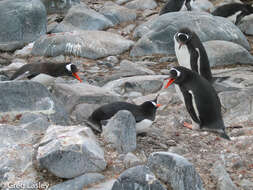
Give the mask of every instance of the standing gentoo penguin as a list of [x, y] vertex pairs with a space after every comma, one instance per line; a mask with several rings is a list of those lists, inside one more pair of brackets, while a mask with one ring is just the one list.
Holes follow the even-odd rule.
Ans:
[[95, 124], [99, 126], [101, 131], [101, 122], [102, 122], [109, 119], [117, 113], [118, 111], [123, 110], [127, 110], [131, 112], [135, 118], [136, 122], [136, 125], [138, 125], [141, 127], [150, 127], [155, 119], [156, 113], [157, 108], [161, 105], [157, 103], [157, 98], [154, 100], [145, 102], [140, 105], [137, 105], [125, 102], [115, 102], [104, 105], [95, 110], [91, 115], [88, 120]]
[[12, 74], [11, 80], [17, 80], [21, 78], [28, 77], [26, 78], [30, 79], [40, 74], [41, 73], [49, 75], [54, 77], [63, 76], [72, 76], [74, 77], [81, 82], [83, 82], [82, 81], [78, 75], [77, 73], [78, 71], [77, 67], [74, 64], [70, 63], [62, 63], [58, 64], [54, 63], [37, 63], [33, 64], [27, 64], [18, 69], [13, 75]]
[[215, 16], [228, 17], [235, 15], [236, 15], [236, 17], [235, 24], [237, 25], [242, 19], [244, 17], [253, 13], [253, 7], [251, 5], [238, 3], [232, 3], [230, 4], [226, 4], [216, 8], [211, 14]]
[[[193, 124], [197, 125], [200, 129], [218, 133], [220, 134], [220, 136], [226, 139], [230, 139], [228, 135], [226, 134], [221, 112], [221, 104], [218, 96], [214, 88], [206, 79], [202, 77], [197, 73], [184, 67], [179, 66], [174, 68], [170, 69], [170, 79], [165, 88], [168, 88], [173, 82], [179, 86], [182, 93], [184, 97], [185, 106], [193, 121]], [[192, 125], [184, 122], [184, 126], [188, 128], [193, 129]]]
[[168, 0], [168, 1], [161, 10], [159, 14], [160, 15], [165, 14], [171, 12], [175, 12], [179, 11], [182, 7], [185, 2], [185, 5], [188, 11], [191, 11], [191, 4], [190, 6], [191, 0]]
[[181, 28], [174, 36], [174, 40], [176, 56], [178, 60], [179, 65], [185, 67], [194, 71], [198, 73], [209, 81], [211, 82], [212, 80], [212, 75], [211, 71], [208, 57], [205, 49], [202, 43], [196, 33], [187, 28]]

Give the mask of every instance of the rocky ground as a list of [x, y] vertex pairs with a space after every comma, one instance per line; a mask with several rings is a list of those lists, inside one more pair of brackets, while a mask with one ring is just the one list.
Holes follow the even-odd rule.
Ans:
[[[238, 27], [226, 19], [214, 17], [204, 12], [181, 12], [158, 17], [159, 11], [166, 0], [118, 0], [112, 1], [94, 0], [75, 0], [69, 2], [41, 0], [20, 0], [22, 7], [9, 0], [0, 3], [0, 8], [8, 17], [0, 15], [0, 27], [3, 32], [0, 37], [0, 81], [1, 94], [0, 107], [1, 124], [0, 129], [0, 189], [14, 189], [13, 184], [25, 184], [23, 188], [19, 186], [15, 189], [25, 189], [32, 184], [45, 184], [32, 189], [45, 189], [48, 184], [52, 190], [62, 190], [85, 189], [94, 190], [145, 189], [193, 190], [197, 189], [216, 190], [253, 190], [253, 82], [253, 44], [252, 17], [246, 17]], [[194, 30], [204, 43], [210, 62], [214, 76], [230, 77], [224, 81], [214, 84], [221, 100], [224, 119], [231, 141], [226, 141], [211, 133], [192, 131], [183, 127], [182, 122], [190, 119], [173, 86], [168, 89], [163, 89], [163, 83], [168, 73], [168, 68], [178, 64], [174, 54], [173, 35], [181, 27], [187, 27]], [[138, 104], [154, 99], [159, 94], [158, 101], [162, 106], [158, 109], [156, 118], [151, 128], [145, 129], [144, 133], [139, 133], [132, 115], [127, 112], [119, 113], [106, 125], [107, 129], [101, 134], [93, 133], [86, 121], [92, 111], [101, 105], [116, 101], [126, 101]], [[83, 83], [68, 77], [53, 78], [48, 76], [37, 77], [29, 81], [18, 81], [6, 82], [13, 72], [26, 63], [46, 62], [59, 63], [70, 61], [78, 66]], [[231, 0], [196, 0], [196, 10], [210, 11], [220, 4], [226, 2], [236, 2]], [[18, 5], [21, 15], [11, 15]], [[17, 24], [11, 22], [17, 17], [22, 17]], [[22, 25], [26, 25], [26, 30], [20, 29]], [[27, 10], [27, 15], [22, 13]], [[28, 9], [32, 2], [32, 8]]]

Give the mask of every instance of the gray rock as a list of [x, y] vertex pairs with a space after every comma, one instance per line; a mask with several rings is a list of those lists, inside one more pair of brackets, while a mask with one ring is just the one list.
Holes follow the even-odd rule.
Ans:
[[117, 55], [129, 49], [134, 43], [133, 41], [127, 40], [119, 35], [113, 33], [101, 31], [85, 31], [81, 32], [77, 32], [49, 35], [43, 36], [36, 41], [32, 50], [32, 55], [39, 56], [47, 56], [54, 57], [60, 55], [71, 55], [89, 58], [91, 59], [95, 59], [112, 55]]
[[244, 17], [241, 21], [238, 26], [242, 32], [248, 35], [253, 35], [253, 15], [249, 15], [249, 16]]
[[43, 4], [38, 0], [15, 0], [17, 1], [9, 0], [0, 1], [0, 21], [1, 19], [0, 28], [1, 33], [0, 38], [0, 51], [12, 51], [21, 48], [26, 44], [33, 41], [38, 38], [42, 35], [46, 33], [46, 26], [47, 22], [46, 15], [46, 10]]
[[207, 0], [196, 0], [192, 2], [191, 5], [193, 11], [203, 11], [208, 12], [214, 8], [213, 4], [209, 1]]
[[156, 1], [152, 0], [134, 0], [132, 1], [125, 4], [127, 5], [124, 5], [128, 8], [133, 9], [145, 10], [146, 9], [153, 9], [157, 7], [157, 5]]
[[132, 73], [132, 74], [136, 76], [139, 75], [154, 75], [155, 73], [155, 72], [151, 70], [140, 64], [134, 63], [128, 60], [123, 60], [122, 62], [121, 60], [120, 67], [120, 71], [125, 73], [126, 72]]
[[130, 112], [126, 110], [122, 110], [115, 114], [103, 128], [102, 136], [106, 142], [112, 144], [113, 147], [120, 153], [127, 153], [135, 150], [136, 148], [136, 130], [135, 126], [136, 124], [135, 119], [131, 112]]
[[1, 98], [0, 101], [0, 116], [10, 121], [17, 116], [21, 114], [28, 113], [38, 113], [46, 115], [53, 123], [60, 124], [66, 124], [70, 121], [63, 107], [51, 94], [44, 86], [38, 83], [30, 81], [19, 81], [11, 82], [0, 82], [0, 88], [2, 89], [0, 93]]
[[21, 59], [14, 59], [10, 65], [9, 63], [9, 65], [2, 68], [0, 68], [0, 71], [15, 71], [27, 63], [25, 60]]
[[44, 4], [46, 8], [48, 14], [59, 13], [66, 13], [72, 6], [80, 3], [80, 0], [63, 0], [65, 1], [59, 0], [41, 0]]
[[21, 58], [25, 58], [31, 55], [31, 53], [33, 46], [34, 43], [32, 42], [30, 43], [20, 50], [16, 50], [14, 54], [15, 56]]
[[150, 169], [155, 175], [157, 177], [163, 182], [168, 184], [169, 185], [171, 189], [190, 190], [204, 190], [202, 181], [200, 177], [196, 171], [192, 163], [191, 163], [186, 159], [183, 157], [176, 154], [171, 153], [167, 152], [156, 152], [154, 153], [153, 153], [149, 156], [147, 165]]
[[73, 179], [65, 181], [65, 182], [52, 186], [49, 190], [81, 190], [85, 187], [92, 184], [96, 183], [104, 179], [105, 178], [102, 174], [96, 173], [88, 173], [83, 175], [82, 175]]
[[83, 122], [83, 121], [88, 119], [91, 114], [92, 114], [94, 110], [101, 106], [100, 104], [91, 104], [81, 103], [83, 104], [79, 104], [75, 106], [71, 114], [71, 117], [72, 121], [79, 123]]
[[36, 183], [37, 173], [33, 167], [32, 164], [33, 150], [34, 152], [32, 141], [32, 134], [26, 129], [21, 126], [0, 125], [0, 174], [0, 188], [4, 190], [8, 190], [9, 184], [19, 184], [30, 185]]
[[141, 164], [142, 162], [138, 157], [133, 154], [133, 153], [130, 152], [126, 154], [123, 161], [124, 162], [124, 166], [127, 168], [133, 167]]
[[207, 53], [211, 67], [219, 66], [223, 66], [237, 64], [253, 64], [253, 57], [246, 49], [239, 45], [232, 42], [215, 40], [216, 41], [208, 41], [203, 43]]
[[77, 5], [70, 8], [70, 9], [62, 22], [59, 24], [57, 26], [53, 31], [54, 33], [59, 32], [68, 32], [76, 30], [102, 30], [110, 27], [113, 26], [112, 22], [106, 18], [106, 17], [90, 8], [85, 5]]
[[84, 189], [86, 190], [112, 190], [113, 183], [115, 182], [115, 179], [110, 179], [102, 183], [100, 183], [89, 188]]
[[253, 182], [245, 179], [244, 179], [240, 182], [240, 186], [245, 190], [249, 190], [253, 189]]
[[132, 21], [136, 19], [136, 15], [137, 16], [135, 11], [122, 6], [120, 6], [110, 1], [108, 2], [106, 2], [103, 8], [99, 10], [99, 12], [109, 19], [110, 19], [113, 24], [118, 24], [123, 22]]
[[169, 77], [166, 75], [157, 75], [149, 76], [143, 75], [145, 76], [139, 76], [129, 77], [112, 81], [106, 84], [103, 88], [118, 94], [121, 95], [127, 96], [132, 92], [138, 92], [144, 95], [157, 92], [158, 91], [162, 88], [164, 79]]
[[95, 104], [100, 105], [113, 102], [122, 100], [123, 99], [116, 94], [111, 92], [107, 89], [102, 88], [90, 85], [83, 83], [67, 84], [61, 83], [57, 83], [52, 87], [52, 91], [57, 98], [64, 103], [65, 108], [69, 114], [70, 113], [73, 112], [72, 111], [77, 105], [85, 103], [86, 104]]
[[138, 166], [128, 169], [122, 173], [114, 184], [111, 190], [131, 190], [135, 189], [142, 190], [166, 190], [166, 188], [161, 184], [159, 180], [157, 180], [155, 175], [151, 172], [149, 168], [145, 166]]
[[220, 162], [221, 161], [218, 161], [214, 163], [214, 167], [213, 167], [211, 172], [212, 174], [218, 182], [217, 185], [217, 190], [238, 190], [238, 189], [232, 181], [229, 175], [226, 171], [224, 167]]
[[41, 73], [41, 74], [38, 75], [31, 79], [31, 81], [37, 82], [47, 87], [53, 85], [56, 80], [56, 78], [46, 74]]
[[235, 123], [239, 123], [245, 121], [252, 121], [252, 114], [251, 101], [253, 97], [253, 89], [251, 88], [249, 89], [233, 91], [227, 91], [219, 93], [219, 95], [221, 102], [222, 106], [226, 112], [222, 115], [224, 115], [224, 119], [226, 124], [227, 125]]
[[[139, 56], [155, 54], [174, 54], [174, 42], [173, 38], [175, 34], [180, 28], [187, 27], [196, 32], [200, 39], [204, 42], [204, 41], [217, 40], [230, 41], [241, 45], [248, 50], [250, 49], [249, 43], [246, 38], [243, 34], [234, 24], [230, 22], [225, 18], [219, 17], [215, 17], [207, 13], [202, 12], [188, 11], [182, 11], [180, 12], [174, 12], [165, 14], [150, 20], [136, 28], [134, 33], [134, 37], [141, 37], [132, 49], [130, 55], [133, 56]], [[184, 18], [186, 19], [179, 19]]]
[[120, 5], [128, 2], [132, 0], [116, 0], [116, 3]]
[[50, 126], [48, 129], [46, 134], [41, 141], [38, 149], [37, 158], [40, 168], [45, 168], [53, 174], [59, 177], [64, 178], [73, 178], [81, 175], [86, 173], [95, 172], [99, 172], [105, 169], [106, 165], [106, 162], [104, 158], [104, 153], [97, 141], [95, 136], [89, 128], [82, 126]]

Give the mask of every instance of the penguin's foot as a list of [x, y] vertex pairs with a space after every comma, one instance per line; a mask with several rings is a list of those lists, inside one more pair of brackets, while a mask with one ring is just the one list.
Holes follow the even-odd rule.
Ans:
[[193, 130], [193, 128], [192, 124], [186, 123], [188, 122], [184, 122], [183, 125], [183, 126], [192, 130]]

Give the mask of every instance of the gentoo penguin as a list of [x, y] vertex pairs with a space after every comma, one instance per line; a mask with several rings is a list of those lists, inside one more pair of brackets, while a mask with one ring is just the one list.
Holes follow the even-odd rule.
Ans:
[[253, 7], [251, 5], [238, 3], [232, 3], [230, 4], [226, 4], [216, 8], [211, 14], [215, 16], [228, 17], [235, 15], [236, 15], [236, 18], [235, 22], [236, 26], [242, 19], [244, 17], [253, 13]]
[[174, 67], [169, 71], [170, 75], [170, 79], [165, 88], [167, 88], [173, 83], [179, 86], [184, 98], [185, 106], [193, 121], [193, 126], [185, 122], [184, 126], [192, 129], [197, 127], [203, 130], [219, 133], [221, 137], [230, 140], [229, 136], [226, 134], [221, 112], [221, 104], [218, 96], [215, 90], [211, 84], [206, 79], [202, 77], [197, 73], [191, 70], [184, 67], [178, 66], [179, 67]]
[[101, 128], [102, 122], [109, 119], [117, 113], [118, 111], [123, 110], [127, 110], [131, 112], [135, 118], [137, 126], [138, 124], [140, 128], [144, 127], [148, 127], [152, 125], [153, 121], [155, 120], [156, 112], [157, 108], [161, 105], [157, 103], [157, 97], [155, 100], [147, 101], [141, 104], [142, 105], [137, 105], [126, 102], [115, 102], [104, 105], [95, 110], [91, 115], [88, 120], [93, 123], [99, 126], [101, 132]]
[[18, 69], [12, 76], [10, 79], [13, 80], [18, 80], [18, 79], [26, 77], [26, 78], [30, 79], [40, 74], [40, 73], [47, 74], [54, 77], [63, 76], [72, 76], [74, 77], [81, 82], [83, 82], [82, 81], [78, 75], [77, 73], [78, 71], [77, 67], [74, 64], [70, 63], [63, 63], [59, 64], [51, 63], [37, 63], [33, 64], [27, 64]]
[[191, 0], [168, 0], [168, 2], [164, 5], [159, 14], [160, 15], [161, 15], [171, 12], [176, 12], [180, 10], [181, 10], [182, 7], [185, 2], [185, 5], [188, 11], [191, 11], [191, 4], [190, 6]]
[[203, 77], [207, 79], [207, 80], [211, 82], [212, 80], [212, 75], [211, 71], [208, 57], [205, 49], [202, 43], [196, 33], [187, 28], [181, 28], [174, 36], [174, 41], [176, 57], [177, 57], [179, 65], [187, 68], [197, 72]]

